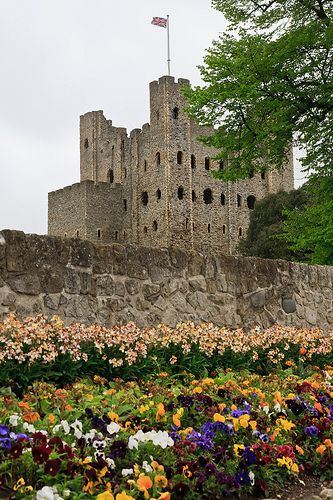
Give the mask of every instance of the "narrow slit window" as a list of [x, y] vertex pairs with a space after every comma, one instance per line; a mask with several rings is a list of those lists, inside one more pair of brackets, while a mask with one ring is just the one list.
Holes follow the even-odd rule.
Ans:
[[148, 193], [146, 192], [142, 192], [141, 195], [141, 200], [143, 205], [146, 206], [148, 205]]
[[184, 189], [181, 185], [178, 189], [177, 196], [178, 194], [178, 199], [181, 200], [184, 198]]
[[192, 202], [195, 202], [197, 198], [196, 194], [194, 190], [192, 190]]
[[118, 231], [115, 231], [115, 240], [118, 240]]
[[155, 159], [156, 165], [157, 166], [159, 166], [161, 163], [161, 159], [160, 152], [157, 152], [156, 155]]
[[178, 151], [177, 154], [177, 164], [180, 165], [182, 164], [183, 160], [183, 155], [182, 151]]
[[238, 230], [239, 236], [240, 237], [242, 237], [242, 229], [243, 228], [239, 227], [239, 232]]
[[161, 191], [162, 190], [158, 189], [157, 188], [156, 195], [157, 200], [160, 200], [161, 198]]
[[194, 154], [192, 154], [191, 157], [191, 167], [193, 170], [196, 166], [196, 158]]
[[238, 194], [237, 197], [237, 206], [239, 209], [242, 205], [242, 199], [241, 195]]
[[221, 193], [221, 205], [224, 206], [225, 206], [225, 194], [223, 193]]
[[127, 211], [127, 199], [123, 199], [123, 203], [124, 211]]
[[207, 226], [207, 230], [209, 234], [211, 231], [211, 227], [210, 222]]
[[204, 164], [205, 164], [205, 168], [208, 172], [210, 169], [210, 159], [209, 157], [205, 157]]
[[100, 239], [101, 237], [101, 231], [99, 228], [97, 231], [97, 238]]
[[154, 220], [153, 223], [153, 230], [156, 231], [158, 230], [158, 224], [156, 220]]
[[110, 169], [108, 173], [108, 177], [109, 183], [113, 184], [114, 180], [114, 173], [112, 169]]
[[247, 197], [247, 205], [249, 209], [253, 210], [255, 206], [256, 199], [255, 196], [251, 195]]
[[224, 168], [224, 161], [223, 160], [219, 160], [219, 170], [223, 170]]
[[179, 109], [180, 108], [177, 107], [173, 108], [173, 113], [172, 111], [173, 119], [178, 119], [179, 115]]
[[209, 188], [208, 188], [204, 190], [203, 195], [203, 199], [205, 204], [211, 204], [213, 200], [212, 190]]
[[224, 223], [222, 226], [222, 234], [226, 234], [226, 226]]

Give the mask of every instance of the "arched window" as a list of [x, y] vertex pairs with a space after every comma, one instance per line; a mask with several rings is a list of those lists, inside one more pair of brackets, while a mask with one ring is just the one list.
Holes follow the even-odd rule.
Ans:
[[205, 204], [211, 204], [213, 200], [212, 190], [209, 188], [208, 188], [204, 190], [203, 195], [203, 199]]
[[221, 205], [224, 206], [225, 206], [225, 194], [223, 193], [221, 193]]
[[112, 169], [111, 168], [108, 172], [108, 179], [111, 184], [114, 182], [114, 173]]
[[194, 190], [192, 190], [192, 202], [195, 202], [197, 198], [196, 194]]
[[160, 200], [161, 198], [161, 191], [162, 190], [158, 189], [157, 188], [156, 195], [157, 200]]
[[226, 234], [226, 225], [223, 224], [222, 227], [222, 234]]
[[177, 164], [180, 165], [182, 164], [183, 160], [183, 155], [182, 151], [178, 151], [177, 154]]
[[177, 191], [178, 199], [181, 200], [182, 200], [184, 196], [184, 189], [181, 185], [179, 188], [178, 186], [178, 193]]
[[160, 152], [157, 152], [155, 158], [155, 162], [157, 166], [160, 165], [161, 161], [160, 154]]
[[224, 161], [223, 160], [219, 160], [219, 170], [223, 170], [224, 168]]
[[240, 226], [238, 232], [239, 233], [239, 237], [242, 237], [242, 229]]
[[194, 154], [192, 154], [191, 157], [191, 167], [193, 170], [196, 166], [196, 158]]
[[89, 146], [89, 142], [87, 137], [84, 142], [84, 146], [86, 150]]
[[179, 113], [179, 108], [177, 107], [176, 106], [173, 110], [172, 114], [173, 118], [174, 119], [178, 119]]
[[247, 205], [249, 209], [254, 209], [255, 204], [256, 200], [255, 196], [251, 195], [247, 197]]
[[238, 194], [237, 197], [237, 206], [239, 209], [242, 205], [242, 199], [241, 195]]
[[142, 192], [141, 195], [141, 200], [143, 205], [146, 206], [147, 206], [148, 202], [148, 193], [146, 192]]
[[210, 170], [210, 159], [209, 157], [205, 157], [205, 162], [204, 160], [205, 168], [206, 170]]
[[211, 231], [211, 225], [209, 224], [208, 223], [207, 228], [208, 233], [212, 232]]
[[154, 220], [153, 223], [153, 230], [156, 231], [157, 231], [158, 227], [158, 224], [156, 220]]

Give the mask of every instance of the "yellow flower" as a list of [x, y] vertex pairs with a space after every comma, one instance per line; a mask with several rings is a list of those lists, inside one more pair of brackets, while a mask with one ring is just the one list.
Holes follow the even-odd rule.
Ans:
[[96, 499], [99, 500], [114, 500], [114, 498], [113, 494], [107, 491], [102, 493], [101, 493], [97, 495]]
[[94, 398], [93, 394], [87, 394], [86, 397], [87, 400], [90, 401], [94, 399]]
[[141, 414], [144, 413], [149, 410], [149, 405], [141, 405], [139, 409], [139, 410]]
[[202, 380], [202, 384], [209, 386], [211, 386], [215, 384], [215, 381], [211, 378], [206, 378]]
[[21, 477], [16, 483], [13, 487], [13, 490], [16, 491], [25, 485], [25, 480]]
[[238, 444], [234, 444], [234, 452], [237, 457], [239, 457], [240, 456], [239, 451], [240, 450], [242, 450], [246, 447], [243, 444], [239, 445]]
[[116, 500], [135, 500], [134, 497], [127, 495], [126, 492], [121, 492], [116, 495]]
[[192, 476], [192, 472], [189, 469], [188, 465], [184, 465], [186, 466], [183, 466], [183, 474], [185, 478], [190, 478]]
[[220, 414], [219, 413], [215, 413], [213, 417], [214, 422], [225, 422], [226, 418]]
[[111, 421], [118, 422], [119, 418], [118, 414], [112, 411], [109, 411], [111, 412], [107, 412], [109, 413], [107, 414]]
[[251, 425], [252, 430], [256, 430], [257, 424], [257, 422], [253, 420], [250, 420], [249, 423], [250, 427]]
[[284, 418], [279, 418], [276, 420], [276, 424], [284, 430], [286, 431], [290, 431], [296, 425]]
[[193, 394], [198, 393], [202, 393], [203, 390], [202, 387], [198, 386], [194, 388], [192, 392]]
[[168, 485], [168, 481], [166, 477], [162, 475], [156, 475], [154, 479], [154, 485], [158, 488], [164, 488]]
[[160, 471], [164, 471], [164, 466], [158, 463], [157, 461], [153, 460], [150, 465], [151, 465], [152, 468], [155, 472]]
[[239, 417], [239, 421], [240, 425], [244, 428], [247, 428], [249, 425], [250, 415], [248, 414], [244, 414]]

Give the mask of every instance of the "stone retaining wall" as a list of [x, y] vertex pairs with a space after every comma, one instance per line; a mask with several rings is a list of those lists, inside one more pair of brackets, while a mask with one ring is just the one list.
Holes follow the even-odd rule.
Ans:
[[140, 326], [156, 325], [161, 322], [173, 325], [180, 321], [211, 322], [236, 328], [257, 325], [266, 327], [274, 323], [310, 327], [315, 325], [325, 328], [333, 328], [333, 267], [323, 266], [311, 266], [279, 260], [269, 260], [218, 255], [212, 256], [172, 248], [166, 249], [153, 249], [131, 245], [126, 247], [116, 244], [95, 246], [87, 241], [46, 236], [28, 235], [18, 231], [3, 230], [0, 234], [0, 316], [12, 311], [20, 317], [38, 313], [49, 315], [59, 314], [67, 323], [73, 322], [96, 323], [107, 325], [123, 323], [133, 320]]

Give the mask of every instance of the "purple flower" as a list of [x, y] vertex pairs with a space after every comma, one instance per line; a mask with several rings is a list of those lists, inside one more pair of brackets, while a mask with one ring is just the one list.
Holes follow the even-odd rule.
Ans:
[[269, 442], [269, 438], [268, 434], [261, 434], [260, 433], [259, 438], [262, 442], [267, 443]]
[[318, 428], [314, 425], [310, 425], [312, 426], [307, 426], [305, 429], [305, 434], [312, 436], [318, 436]]
[[0, 447], [1, 447], [5, 449], [10, 450], [11, 446], [11, 441], [10, 439], [5, 437], [6, 438], [0, 438]]
[[239, 418], [241, 416], [245, 414], [248, 414], [249, 412], [245, 410], [243, 410], [237, 409], [239, 410], [235, 410], [231, 411], [230, 415], [235, 418]]
[[242, 458], [244, 465], [248, 466], [251, 465], [255, 464], [257, 460], [256, 459], [256, 454], [251, 450], [249, 446], [248, 446], [244, 449], [243, 453]]
[[9, 428], [8, 427], [4, 425], [0, 425], [0, 436], [8, 436], [9, 432]]
[[236, 485], [240, 486], [241, 485], [250, 485], [251, 481], [247, 469], [246, 469], [239, 471], [235, 476], [235, 481]]

